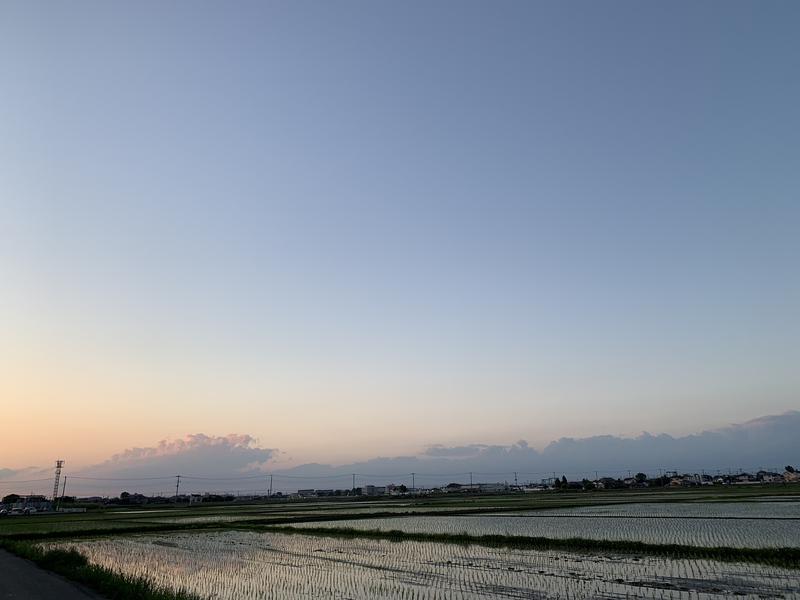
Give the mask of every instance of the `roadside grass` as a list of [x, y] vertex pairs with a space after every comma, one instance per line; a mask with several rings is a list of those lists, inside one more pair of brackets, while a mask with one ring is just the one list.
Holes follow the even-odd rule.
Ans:
[[37, 545], [30, 542], [6, 540], [1, 540], [0, 546], [23, 558], [30, 560], [41, 567], [84, 585], [112, 600], [200, 600], [200, 597], [183, 590], [175, 591], [157, 586], [144, 578], [127, 576], [96, 565], [90, 564], [84, 556], [75, 550], [54, 549], [45, 551]]
[[287, 526], [267, 526], [252, 529], [268, 532], [338, 538], [364, 538], [385, 540], [395, 542], [409, 541], [472, 545], [523, 550], [558, 550], [599, 554], [617, 553], [629, 555], [643, 555], [684, 559], [703, 559], [730, 562], [745, 562], [800, 570], [800, 548], [753, 548], [707, 547], [673, 544], [655, 544], [635, 541], [603, 540], [580, 538], [556, 538], [498, 535], [486, 535], [419, 533], [390, 530], [362, 530], [350, 528], [311, 527], [297, 528]]

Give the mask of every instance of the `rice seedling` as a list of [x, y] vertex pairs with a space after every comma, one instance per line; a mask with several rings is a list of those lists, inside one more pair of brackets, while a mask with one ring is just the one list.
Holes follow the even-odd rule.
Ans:
[[486, 598], [643, 598], [708, 599], [747, 596], [770, 598], [800, 598], [800, 577], [798, 571], [771, 566], [734, 562], [727, 563], [703, 558], [681, 559], [612, 553], [600, 555], [554, 550], [541, 551], [410, 541], [395, 543], [383, 539], [338, 538], [268, 533], [222, 531], [214, 532], [132, 536], [47, 545], [51, 548], [79, 551], [91, 563], [127, 577], [146, 579], [155, 586], [184, 589], [203, 598], [251, 600], [330, 597], [355, 599], [390, 598], [405, 600], [474, 600]]
[[549, 510], [508, 514], [441, 516], [415, 516], [373, 519], [357, 519], [295, 524], [298, 528], [336, 527], [352, 529], [389, 531], [398, 530], [409, 533], [418, 533], [481, 536], [488, 535], [632, 541], [654, 544], [744, 548], [800, 548], [800, 503], [777, 503], [767, 508], [751, 503], [723, 504], [632, 504], [597, 507]]

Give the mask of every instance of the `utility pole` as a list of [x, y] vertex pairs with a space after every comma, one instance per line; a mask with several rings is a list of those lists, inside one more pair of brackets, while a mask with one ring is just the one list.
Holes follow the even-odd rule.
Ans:
[[356, 484], [355, 486], [355, 481], [356, 475], [354, 474], [352, 474], [352, 488], [353, 494], [355, 494]]
[[473, 473], [471, 472], [469, 473], [470, 477], [470, 488], [472, 488], [473, 484]]
[[598, 471], [596, 469], [595, 474], [595, 481], [598, 481], [599, 479], [598, 475]]
[[179, 492], [180, 481], [181, 477], [180, 475], [176, 475], [176, 493], [175, 495], [176, 499], [176, 503], [178, 502]]
[[518, 478], [516, 470], [514, 473], [514, 477], [515, 487], [518, 487]]
[[273, 476], [274, 475], [270, 474], [269, 491], [269, 495], [270, 499], [272, 497], [273, 483]]
[[66, 474], [63, 479], [61, 496], [60, 497], [56, 509], [60, 508], [60, 506], [63, 501], [63, 499], [65, 495], [65, 491], [67, 479], [67, 478]]
[[57, 460], [56, 462], [54, 484], [52, 501], [53, 500], [54, 506], [57, 500], [59, 481], [64, 461], [65, 460]]
[[412, 479], [412, 492], [414, 492], [416, 491], [415, 484], [415, 473], [413, 472], [411, 473]]

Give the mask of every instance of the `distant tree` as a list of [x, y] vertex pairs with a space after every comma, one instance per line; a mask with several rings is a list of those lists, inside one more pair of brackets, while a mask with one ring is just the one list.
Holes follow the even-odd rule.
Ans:
[[407, 486], [406, 486], [403, 484], [400, 485], [396, 487], [396, 489], [398, 492], [402, 493], [406, 493], [408, 490]]
[[795, 473], [796, 471], [794, 467], [790, 465], [787, 465], [785, 468], [786, 471], [790, 473]]
[[596, 489], [596, 484], [595, 486], [594, 482], [590, 481], [587, 479], [583, 479], [582, 483], [584, 491], [585, 490], [592, 490]]
[[125, 500], [129, 498], [131, 494], [126, 491], [123, 491], [120, 495], [120, 499]]
[[568, 481], [565, 475], [562, 475], [561, 482], [562, 487], [566, 487], [568, 485]]
[[635, 475], [635, 479], [637, 483], [642, 483], [646, 481], [648, 476], [644, 473], [640, 472]]
[[12, 493], [13, 494], [9, 494], [2, 498], [2, 503], [7, 504], [13, 504], [19, 501], [20, 500], [20, 496]]

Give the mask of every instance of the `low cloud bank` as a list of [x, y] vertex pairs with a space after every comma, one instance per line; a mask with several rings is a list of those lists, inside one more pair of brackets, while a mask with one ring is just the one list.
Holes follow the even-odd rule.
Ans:
[[141, 447], [131, 448], [113, 456], [108, 460], [85, 470], [84, 475], [127, 478], [169, 476], [180, 474], [190, 477], [231, 477], [255, 474], [261, 471], [276, 453], [275, 449], [260, 447], [254, 437], [244, 434], [232, 434], [225, 436], [210, 436], [200, 433], [189, 435], [179, 440], [163, 440], [153, 447]]
[[38, 467], [26, 467], [18, 469], [4, 468], [0, 468], [0, 481], [7, 479], [13, 479], [17, 480], [21, 479], [36, 478], [45, 476], [50, 472]]
[[459, 446], [432, 445], [418, 456], [382, 457], [346, 465], [309, 464], [282, 471], [281, 474], [311, 478], [352, 473], [399, 475], [415, 472], [417, 484], [435, 480], [439, 483], [448, 479], [466, 481], [470, 473], [484, 481], [493, 481], [513, 478], [515, 471], [523, 479], [536, 480], [556, 473], [576, 477], [598, 474], [617, 476], [641, 470], [654, 475], [660, 470], [690, 471], [740, 469], [781, 469], [788, 463], [800, 463], [800, 411], [791, 411], [784, 414], [761, 417], [744, 423], [681, 437], [646, 433], [630, 438], [607, 435], [584, 438], [562, 438], [552, 442], [539, 452], [524, 441], [509, 445], [472, 444]]
[[[475, 482], [512, 481], [516, 471], [520, 481], [537, 481], [554, 473], [576, 479], [594, 474], [620, 476], [639, 471], [657, 475], [660, 469], [692, 472], [734, 469], [782, 469], [785, 464], [800, 465], [800, 411], [791, 411], [784, 414], [765, 416], [743, 423], [680, 437], [646, 433], [630, 438], [607, 435], [584, 438], [560, 438], [538, 451], [523, 440], [509, 445], [470, 444], [456, 446], [432, 445], [415, 455], [376, 458], [344, 465], [312, 463], [275, 471], [278, 450], [261, 446], [254, 437], [244, 434], [221, 436], [194, 434], [178, 440], [164, 440], [152, 447], [130, 448], [99, 464], [79, 472], [68, 472], [70, 492], [82, 495], [117, 493], [122, 490], [174, 494], [177, 473], [183, 477], [181, 491], [219, 491], [264, 492], [268, 485], [268, 473], [274, 474], [273, 490], [292, 491], [302, 488], [331, 489], [351, 487], [355, 472], [357, 487], [366, 484], [411, 483], [411, 472], [417, 486], [440, 485], [453, 481], [468, 482], [471, 472]], [[31, 467], [24, 469], [0, 469], [0, 481], [31, 479], [49, 476], [52, 470]]]

